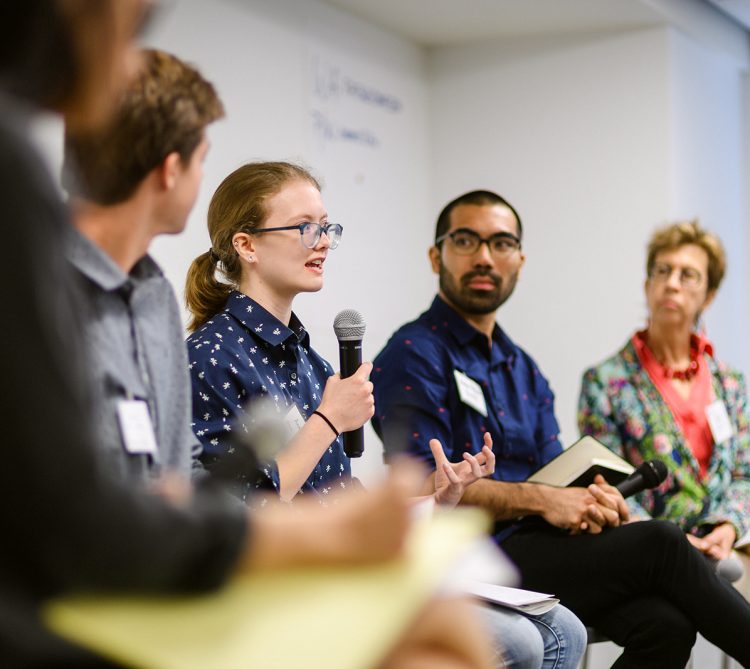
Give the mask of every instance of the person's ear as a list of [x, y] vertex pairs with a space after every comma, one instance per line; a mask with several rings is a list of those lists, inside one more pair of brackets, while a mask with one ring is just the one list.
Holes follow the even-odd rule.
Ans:
[[233, 235], [232, 240], [232, 245], [234, 250], [241, 259], [249, 263], [256, 262], [257, 259], [256, 254], [255, 241], [253, 236], [245, 232], [238, 232]]
[[428, 250], [428, 255], [432, 269], [435, 274], [439, 274], [441, 265], [441, 251], [440, 247], [434, 245]]
[[521, 251], [519, 249], [519, 266], [518, 271], [520, 276], [520, 274], [521, 270], [525, 264], [525, 260], [526, 260], [525, 254]]
[[163, 190], [173, 190], [177, 183], [178, 178], [182, 168], [181, 158], [177, 152], [173, 151], [166, 156], [157, 167], [159, 182]]

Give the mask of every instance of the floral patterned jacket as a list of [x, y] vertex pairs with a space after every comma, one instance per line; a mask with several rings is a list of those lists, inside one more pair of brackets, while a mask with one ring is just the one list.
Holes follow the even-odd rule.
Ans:
[[705, 479], [699, 478], [699, 466], [669, 408], [641, 365], [633, 344], [629, 341], [619, 353], [584, 373], [579, 403], [578, 422], [581, 435], [591, 435], [636, 466], [646, 460], [659, 458], [668, 466], [668, 477], [659, 488], [641, 493], [630, 500], [631, 511], [638, 516], [668, 519], [678, 524], [687, 532], [694, 532], [702, 525], [711, 525], [728, 521], [736, 528], [738, 538], [750, 531], [750, 430], [745, 382], [742, 374], [707, 355], [715, 397], [724, 401], [735, 436], [715, 446]]

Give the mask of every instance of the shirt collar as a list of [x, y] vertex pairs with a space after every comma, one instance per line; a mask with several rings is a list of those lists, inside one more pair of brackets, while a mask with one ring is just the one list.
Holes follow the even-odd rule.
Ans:
[[[690, 336], [692, 349], [696, 350], [701, 354], [706, 354], [712, 359], [714, 355], [713, 343], [702, 333], [694, 332]], [[647, 330], [642, 330], [637, 332], [632, 336], [631, 340], [635, 349], [639, 355], [643, 355], [644, 350], [648, 348], [647, 341]]]
[[136, 263], [128, 275], [100, 248], [77, 230], [71, 226], [66, 238], [66, 251], [68, 259], [77, 270], [102, 289], [106, 291], [115, 291], [134, 281], [143, 281], [156, 277], [162, 277], [163, 273], [156, 262], [147, 254]]
[[309, 336], [299, 318], [292, 312], [288, 327], [257, 302], [243, 293], [235, 290], [231, 292], [225, 307], [225, 312], [230, 314], [249, 330], [262, 340], [274, 346], [280, 345], [292, 338], [301, 345], [307, 347], [309, 343]]
[[[485, 335], [470, 324], [438, 295], [436, 295], [429, 310], [431, 315], [437, 320], [446, 324], [449, 331], [460, 346], [475, 345], [488, 352], [487, 340]], [[493, 343], [492, 356], [495, 361], [506, 361], [511, 365], [516, 357], [516, 346], [504, 332], [496, 322], [492, 336]]]

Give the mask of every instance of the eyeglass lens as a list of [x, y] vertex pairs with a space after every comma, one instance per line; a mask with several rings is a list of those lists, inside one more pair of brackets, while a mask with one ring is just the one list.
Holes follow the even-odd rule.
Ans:
[[455, 248], [458, 253], [469, 254], [473, 254], [478, 250], [482, 243], [486, 243], [493, 254], [500, 255], [507, 255], [518, 249], [520, 245], [518, 240], [511, 235], [502, 233], [494, 235], [486, 239], [471, 231], [457, 231], [449, 235]]
[[687, 286], [696, 286], [701, 282], [702, 276], [696, 269], [689, 267], [675, 268], [668, 264], [658, 263], [654, 265], [652, 272], [652, 278], [662, 282], [668, 281], [675, 269], [679, 270], [679, 280], [682, 285]]
[[316, 223], [305, 223], [301, 229], [301, 236], [303, 245], [308, 248], [314, 248], [319, 244], [322, 232], [327, 235], [329, 242], [329, 248], [333, 250], [338, 246], [343, 228], [338, 224], [327, 224], [322, 226]]

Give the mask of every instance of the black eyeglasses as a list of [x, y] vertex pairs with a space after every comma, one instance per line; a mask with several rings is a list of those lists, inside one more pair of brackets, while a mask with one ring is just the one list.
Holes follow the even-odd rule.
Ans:
[[332, 250], [336, 249], [339, 244], [344, 227], [339, 224], [321, 224], [309, 222], [305, 222], [297, 225], [268, 228], [261, 228], [248, 231], [251, 234], [260, 234], [274, 231], [299, 230], [301, 242], [306, 248], [314, 249], [318, 244], [323, 233], [327, 235], [329, 242], [329, 248]]
[[501, 257], [507, 256], [520, 249], [521, 245], [520, 239], [511, 233], [500, 232], [485, 239], [472, 230], [460, 229], [440, 236], [435, 241], [436, 246], [448, 238], [451, 242], [454, 249], [459, 255], [471, 255], [477, 252], [482, 244], [486, 244], [492, 254]]

